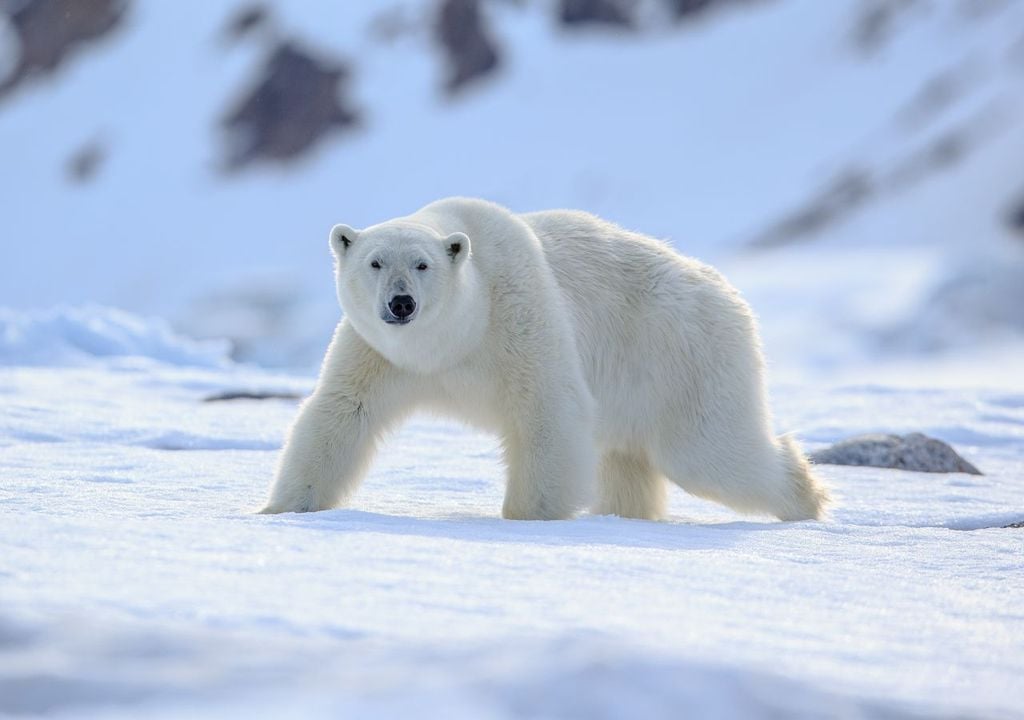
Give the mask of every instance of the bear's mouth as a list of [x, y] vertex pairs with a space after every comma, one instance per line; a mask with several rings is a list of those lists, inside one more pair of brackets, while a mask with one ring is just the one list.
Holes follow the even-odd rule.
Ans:
[[399, 316], [390, 311], [390, 309], [386, 308], [381, 311], [380, 318], [387, 324], [392, 325], [406, 325], [413, 321], [418, 315], [418, 309], [409, 315], [403, 316]]

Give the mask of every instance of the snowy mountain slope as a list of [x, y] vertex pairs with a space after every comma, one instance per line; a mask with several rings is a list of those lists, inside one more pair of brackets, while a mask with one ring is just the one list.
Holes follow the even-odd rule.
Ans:
[[867, 468], [821, 467], [838, 502], [828, 521], [784, 524], [744, 517], [672, 490], [670, 522], [655, 523], [591, 516], [563, 523], [506, 522], [499, 518], [502, 489], [496, 440], [430, 418], [417, 418], [389, 440], [351, 508], [304, 515], [255, 516], [270, 482], [276, 450], [295, 409], [294, 402], [202, 402], [212, 394], [239, 388], [308, 391], [310, 381], [252, 369], [173, 366], [134, 355], [58, 367], [7, 366], [0, 380], [0, 712], [64, 717], [357, 715], [449, 717], [678, 717], [682, 709], [707, 717], [1019, 717], [1024, 669], [1024, 534], [1002, 526], [1024, 520], [1020, 481], [1024, 466], [1024, 387], [995, 390], [903, 390], [891, 387], [776, 386], [773, 393], [780, 428], [795, 429], [810, 448], [865, 430], [914, 428], [947, 439], [986, 475], [924, 475]]
[[[801, 0], [743, 4], [670, 29], [652, 20], [639, 33], [569, 32], [553, 24], [549, 4], [487, 3], [484, 9], [504, 58], [498, 72], [451, 100], [440, 94], [445, 70], [430, 35], [430, 3], [274, 3], [270, 28], [225, 45], [223, 31], [242, 3], [219, 0], [195, 8], [155, 2], [133, 3], [123, 30], [52, 78], [24, 87], [0, 110], [0, 181], [3, 303], [17, 308], [98, 302], [166, 316], [191, 334], [235, 339], [239, 356], [277, 365], [314, 366], [337, 315], [323, 237], [333, 222], [368, 225], [448, 194], [483, 195], [521, 210], [560, 206], [584, 208], [674, 242], [680, 250], [714, 261], [812, 213], [823, 189], [852, 176], [855, 188], [840, 191], [837, 211], [794, 240], [860, 250], [886, 265], [890, 248], [915, 247], [928, 262], [945, 266], [892, 326], [915, 320], [935, 286], [956, 275], [963, 256], [1020, 255], [1005, 224], [1007, 206], [1021, 190], [1017, 162], [1024, 145], [1020, 44], [1024, 18], [1019, 3], [911, 2], [868, 47], [858, 38], [866, 3]], [[351, 98], [362, 119], [359, 128], [340, 132], [292, 165], [225, 177], [218, 169], [225, 151], [219, 124], [279, 38], [352, 65]], [[66, 176], [66, 163], [81, 148], [100, 147], [104, 158], [91, 181], [74, 185]], [[399, 8], [412, 25], [389, 40], [373, 31], [382, 16]], [[839, 282], [830, 297], [842, 299], [854, 290]], [[899, 293], [900, 288], [881, 284], [877, 294]], [[847, 343], [864, 339], [841, 329]], [[973, 327], [971, 314], [956, 327]]]

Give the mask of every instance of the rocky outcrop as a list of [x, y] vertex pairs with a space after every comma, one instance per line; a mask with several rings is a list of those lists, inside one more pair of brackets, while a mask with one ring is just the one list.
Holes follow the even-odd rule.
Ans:
[[918, 433], [911, 433], [903, 436], [892, 434], [867, 434], [845, 440], [811, 454], [811, 460], [817, 464], [830, 464], [890, 468], [922, 472], [983, 474], [974, 466], [965, 460], [947, 443]]
[[[561, 0], [558, 9], [558, 18], [561, 24], [570, 27], [596, 26], [601, 25], [632, 29], [636, 26], [638, 11], [642, 4], [636, 0]], [[729, 5], [754, 2], [761, 2], [765, 0], [663, 0], [663, 5], [674, 20], [682, 22], [702, 17], [708, 11]]]
[[127, 0], [28, 0], [23, 2], [0, 3], [0, 14], [5, 15], [18, 41], [18, 52], [11, 71], [0, 80], [0, 99], [33, 76], [49, 74], [55, 71], [80, 49], [109, 34], [121, 25], [128, 5]]
[[862, 0], [854, 27], [853, 39], [856, 46], [864, 53], [872, 53], [884, 47], [897, 32], [905, 17], [910, 11], [917, 10], [923, 3], [919, 0]]
[[666, 0], [667, 4], [677, 20], [689, 19], [701, 15], [709, 10], [728, 5], [747, 4], [766, 1], [764, 0]]
[[808, 199], [805, 205], [796, 209], [770, 226], [751, 241], [751, 246], [758, 248], [771, 248], [810, 240], [833, 224], [841, 220], [860, 208], [873, 196], [875, 190], [871, 175], [859, 168], [852, 168], [835, 177], [815, 195]]
[[443, 0], [439, 7], [434, 29], [434, 36], [445, 56], [448, 72], [445, 88], [448, 93], [455, 93], [470, 83], [495, 71], [499, 65], [500, 57], [499, 52], [481, 13], [479, 0]]
[[97, 138], [86, 143], [69, 157], [66, 166], [67, 177], [73, 184], [85, 184], [94, 178], [106, 159], [107, 151], [105, 144]]
[[1022, 199], [1013, 207], [1012, 207], [1008, 215], [1008, 222], [1012, 230], [1024, 237], [1024, 199]]
[[281, 162], [295, 158], [309, 149], [322, 138], [341, 129], [357, 125], [359, 117], [357, 111], [342, 98], [351, 72], [345, 63], [315, 56], [309, 51], [291, 42], [281, 42], [270, 54], [254, 85], [225, 117], [223, 127], [228, 136], [228, 148], [225, 162], [227, 170], [236, 170], [259, 160]]
[[224, 31], [224, 37], [227, 42], [231, 42], [241, 40], [270, 25], [271, 17], [269, 8], [262, 4], [253, 4], [239, 8], [228, 21]]
[[590, 26], [609, 26], [630, 28], [634, 25], [633, 12], [636, 3], [629, 0], [562, 0], [559, 9], [559, 20], [563, 25], [571, 27]]

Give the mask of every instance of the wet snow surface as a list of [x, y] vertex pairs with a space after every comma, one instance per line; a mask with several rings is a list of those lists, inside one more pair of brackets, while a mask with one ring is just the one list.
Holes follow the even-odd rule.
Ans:
[[864, 430], [910, 425], [953, 443], [987, 475], [936, 475], [867, 468], [821, 467], [838, 502], [828, 521], [790, 524], [745, 517], [674, 491], [669, 522], [654, 523], [588, 515], [568, 522], [508, 522], [498, 518], [503, 487], [495, 440], [438, 420], [417, 417], [389, 440], [351, 508], [305, 515], [255, 516], [271, 479], [276, 451], [297, 403], [283, 400], [203, 403], [207, 395], [237, 389], [307, 392], [312, 381], [248, 369], [175, 366], [137, 357], [114, 357], [75, 367], [3, 367], [0, 381], [0, 712], [75, 717], [253, 717], [366, 715], [445, 717], [814, 717], [1019, 716], [1024, 687], [1024, 531], [1001, 527], [1023, 519], [1024, 392], [905, 390], [882, 387], [774, 387], [779, 427], [796, 428], [810, 449]]

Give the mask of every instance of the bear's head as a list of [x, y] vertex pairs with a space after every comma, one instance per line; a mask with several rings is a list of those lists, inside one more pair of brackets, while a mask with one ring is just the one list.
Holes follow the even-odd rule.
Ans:
[[460, 232], [443, 235], [427, 225], [403, 220], [392, 220], [360, 231], [342, 223], [334, 226], [330, 233], [330, 246], [335, 256], [338, 300], [350, 322], [365, 339], [381, 351], [418, 335], [444, 317], [460, 284], [460, 278], [471, 252], [469, 236]]

